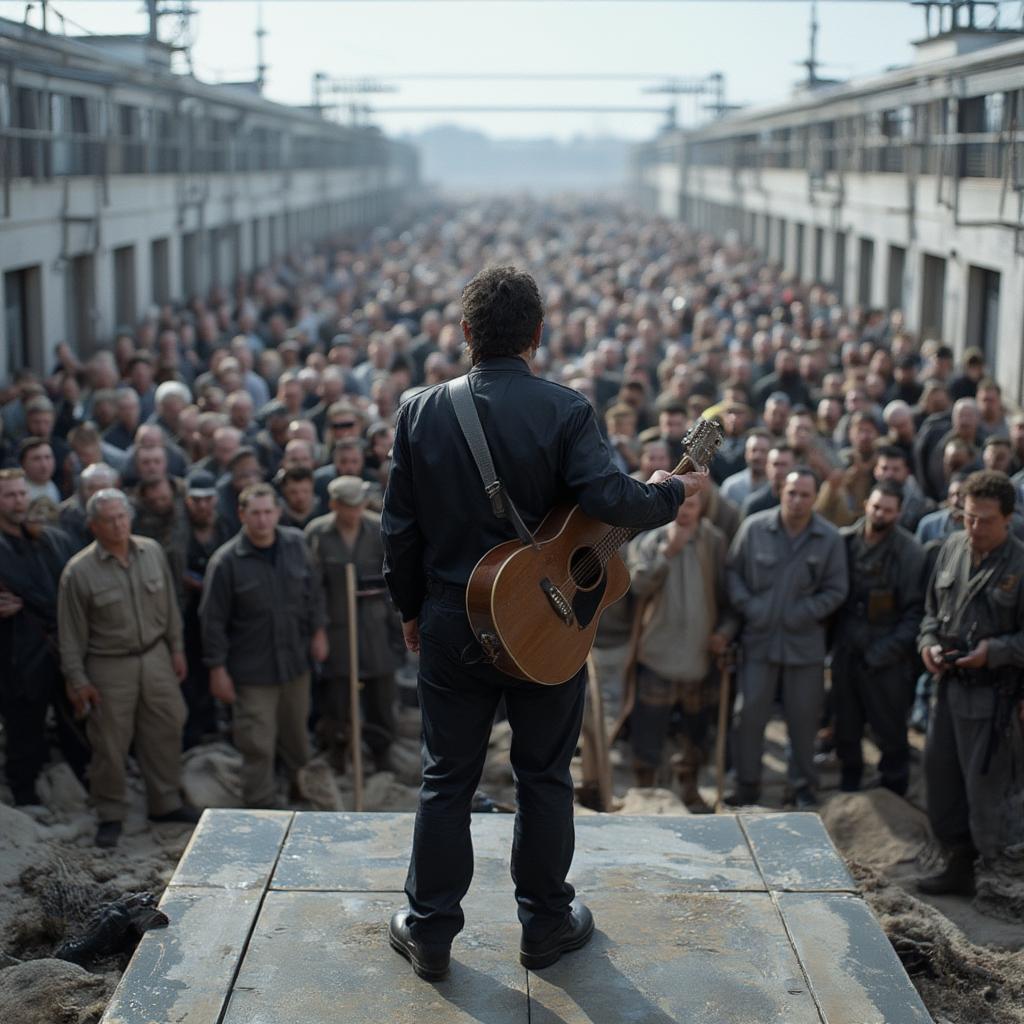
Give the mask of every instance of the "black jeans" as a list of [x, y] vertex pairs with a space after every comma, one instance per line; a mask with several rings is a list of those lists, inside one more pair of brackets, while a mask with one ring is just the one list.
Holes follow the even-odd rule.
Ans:
[[581, 729], [586, 670], [559, 686], [544, 686], [515, 679], [476, 659], [481, 653], [472, 636], [463, 604], [453, 597], [430, 597], [425, 602], [419, 618], [421, 644], [418, 689], [422, 716], [423, 776], [406, 888], [410, 909], [409, 928], [417, 942], [447, 945], [465, 924], [461, 904], [473, 876], [473, 853], [470, 832], [471, 802], [480, 780], [496, 709], [503, 695], [512, 731], [511, 760], [516, 781], [517, 805], [511, 861], [519, 917], [526, 939], [543, 940], [565, 921], [575, 892], [565, 880], [574, 853], [573, 786], [569, 769]]
[[911, 700], [910, 666], [904, 662], [881, 668], [868, 668], [856, 653], [838, 648], [832, 662], [832, 694], [834, 699], [836, 752], [841, 764], [844, 781], [859, 785], [863, 771], [862, 740], [866, 724], [872, 729], [881, 757], [878, 767], [884, 785], [899, 794], [905, 793], [909, 782], [909, 745], [907, 737], [907, 724]]
[[5, 773], [16, 803], [33, 799], [35, 782], [48, 761], [50, 752], [47, 734], [47, 713], [50, 706], [54, 707], [58, 743], [73, 772], [80, 780], [84, 780], [90, 757], [89, 745], [82, 726], [74, 722], [73, 713], [54, 657], [45, 652], [36, 658], [28, 674], [11, 668], [0, 689], [0, 713], [7, 735]]

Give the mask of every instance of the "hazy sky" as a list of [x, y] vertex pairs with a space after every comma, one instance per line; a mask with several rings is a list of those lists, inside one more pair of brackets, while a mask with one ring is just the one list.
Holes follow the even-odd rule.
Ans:
[[[630, 0], [262, 0], [193, 0], [194, 61], [198, 78], [214, 81], [255, 77], [257, 16], [262, 9], [269, 98], [290, 103], [311, 103], [311, 78], [316, 70], [340, 77], [436, 73], [657, 73], [701, 77], [718, 69], [726, 73], [728, 102], [764, 104], [784, 100], [804, 71], [795, 64], [807, 56], [811, 4], [794, 0], [705, 0], [701, 2]], [[859, 78], [912, 60], [910, 41], [923, 35], [923, 14], [907, 2], [846, 2], [821, 0], [819, 6], [821, 75]], [[642, 94], [643, 81], [404, 81], [398, 94], [367, 97], [375, 106], [527, 105], [665, 107], [666, 97]], [[616, 134], [638, 139], [652, 135], [664, 119], [659, 114], [583, 113], [393, 113], [376, 117], [387, 131], [413, 130], [444, 121], [514, 137]], [[52, 6], [78, 25], [97, 33], [144, 32], [146, 23], [140, 0], [54, 0]], [[0, 16], [21, 21], [26, 0], [0, 0]], [[38, 2], [28, 19], [38, 26]]]

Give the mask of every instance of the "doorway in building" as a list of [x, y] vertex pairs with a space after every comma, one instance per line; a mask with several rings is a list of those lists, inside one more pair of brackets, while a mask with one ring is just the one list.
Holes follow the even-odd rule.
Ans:
[[3, 280], [4, 290], [4, 335], [7, 341], [7, 366], [0, 365], [0, 374], [7, 375], [19, 368], [31, 368], [42, 373], [45, 369], [42, 345], [41, 269], [38, 265], [5, 272]]
[[159, 305], [164, 305], [170, 301], [170, 270], [169, 241], [166, 237], [152, 240], [150, 246], [151, 293], [153, 302]]
[[833, 286], [839, 302], [843, 302], [845, 298], [846, 258], [847, 237], [846, 232], [836, 231], [834, 238]]
[[133, 245], [113, 249], [114, 271], [114, 310], [117, 329], [132, 328], [136, 320], [136, 294], [135, 249]]
[[904, 287], [906, 264], [906, 249], [900, 246], [890, 245], [888, 248], [887, 301], [888, 310], [899, 309], [904, 311]]
[[967, 325], [967, 343], [982, 350], [985, 356], [986, 365], [990, 373], [995, 374], [998, 354], [998, 331], [1000, 288], [1000, 272], [973, 265], [969, 267]]
[[870, 307], [872, 302], [872, 287], [874, 268], [874, 242], [869, 238], [861, 237], [859, 241], [858, 268], [858, 292], [857, 301], [864, 308]]
[[71, 257], [67, 266], [67, 339], [73, 350], [83, 356], [91, 354], [95, 343], [96, 326], [95, 287], [95, 272], [93, 255], [88, 254]]
[[922, 261], [922, 287], [920, 323], [922, 339], [930, 339], [943, 340], [943, 324], [946, 259], [924, 253]]

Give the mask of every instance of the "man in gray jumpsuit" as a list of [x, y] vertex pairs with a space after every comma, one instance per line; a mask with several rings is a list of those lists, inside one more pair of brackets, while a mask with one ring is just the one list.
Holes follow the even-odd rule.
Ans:
[[800, 466], [785, 477], [779, 507], [754, 514], [743, 522], [730, 550], [727, 569], [729, 601], [745, 620], [741, 635], [742, 657], [739, 680], [739, 707], [735, 748], [737, 790], [725, 798], [731, 806], [754, 803], [759, 799], [764, 733], [780, 683], [790, 745], [789, 783], [798, 809], [811, 809], [816, 803], [817, 772], [814, 763], [814, 744], [824, 693], [825, 620], [840, 606], [847, 592], [847, 567], [843, 542], [836, 528], [812, 510], [819, 489], [813, 472]]
[[996, 865], [1010, 849], [1024, 852], [1024, 746], [1021, 672], [1024, 668], [1024, 546], [1009, 533], [1016, 497], [1015, 488], [1005, 474], [993, 471], [974, 472], [964, 484], [964, 531], [951, 536], [942, 547], [926, 593], [925, 609], [917, 644], [927, 669], [939, 679], [936, 703], [931, 719], [925, 754], [929, 817], [933, 832], [949, 854], [943, 871], [917, 880], [919, 889], [928, 893], [969, 892], [973, 886], [975, 854]]

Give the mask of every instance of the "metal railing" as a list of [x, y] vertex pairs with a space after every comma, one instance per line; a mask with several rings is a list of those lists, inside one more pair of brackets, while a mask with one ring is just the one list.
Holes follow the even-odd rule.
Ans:
[[960, 177], [1010, 179], [1014, 185], [1023, 185], [1024, 141], [1014, 130], [998, 132], [980, 132], [930, 135], [925, 138], [895, 137], [882, 134], [826, 139], [771, 141], [758, 139], [691, 141], [686, 148], [686, 159], [691, 165], [759, 169], [804, 169], [815, 175], [831, 171], [937, 174], [949, 166], [950, 155]]
[[345, 140], [283, 135], [275, 139], [236, 139], [212, 142], [186, 135], [179, 139], [129, 137], [17, 127], [0, 127], [0, 166], [5, 181], [22, 178], [38, 180], [87, 175], [205, 173], [248, 173], [287, 170], [333, 169], [378, 166], [389, 162], [392, 146], [384, 137], [368, 132]]

